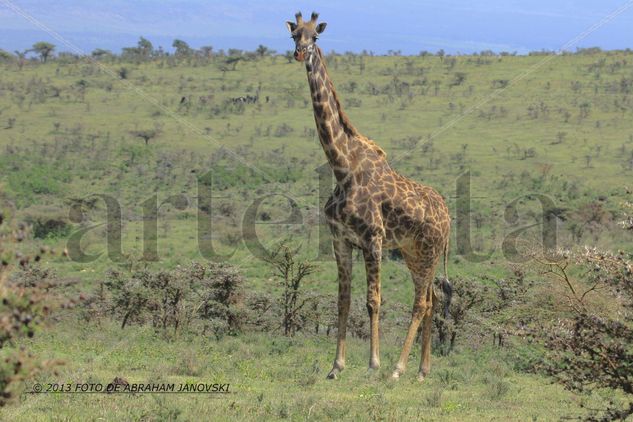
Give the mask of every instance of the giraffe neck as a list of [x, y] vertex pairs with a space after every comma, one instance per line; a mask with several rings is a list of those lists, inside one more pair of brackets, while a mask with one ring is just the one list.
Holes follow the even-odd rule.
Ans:
[[358, 134], [343, 111], [326, 68], [322, 52], [316, 45], [315, 52], [311, 55], [311, 59], [306, 61], [307, 74], [312, 97], [315, 120], [321, 144], [338, 183], [345, 180], [351, 171], [350, 153], [355, 146], [356, 138]]

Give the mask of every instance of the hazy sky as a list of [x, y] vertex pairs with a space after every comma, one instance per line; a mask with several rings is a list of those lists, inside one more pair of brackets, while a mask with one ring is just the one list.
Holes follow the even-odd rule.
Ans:
[[[26, 48], [37, 40], [49, 40], [59, 46], [59, 42], [7, 7], [9, 1], [87, 52], [97, 47], [118, 50], [122, 47], [134, 45], [141, 35], [171, 51], [171, 41], [178, 36], [194, 46], [213, 45], [216, 49], [234, 47], [252, 50], [261, 43], [281, 52], [292, 48], [284, 22], [291, 19], [298, 9], [305, 15], [316, 9], [328, 26], [319, 43], [325, 50], [348, 51], [370, 50], [379, 53], [400, 49], [404, 54], [415, 54], [422, 50], [436, 51], [441, 48], [449, 52], [471, 52], [486, 49], [524, 52], [543, 49], [556, 50], [622, 5], [633, 4], [633, 0], [582, 0], [578, 1], [556, 0], [447, 0], [333, 1], [327, 0], [294, 2], [279, 0], [140, 0], [134, 1], [112, 0], [0, 0], [0, 48], [7, 50]], [[574, 46], [599, 46], [606, 49], [633, 47], [633, 6]], [[69, 50], [61, 45], [59, 50]]]

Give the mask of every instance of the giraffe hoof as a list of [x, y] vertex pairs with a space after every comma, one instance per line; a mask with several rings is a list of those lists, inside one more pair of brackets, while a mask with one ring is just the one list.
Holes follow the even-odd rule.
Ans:
[[368, 365], [368, 370], [371, 371], [380, 369], [380, 363], [378, 362], [370, 362], [369, 367]]
[[417, 377], [418, 382], [423, 383], [425, 379], [425, 375], [423, 373], [419, 373]]
[[398, 380], [400, 377], [400, 372], [397, 370], [392, 373], [391, 378], [394, 380]]
[[333, 380], [338, 378], [337, 373], [333, 370], [327, 375], [327, 379]]

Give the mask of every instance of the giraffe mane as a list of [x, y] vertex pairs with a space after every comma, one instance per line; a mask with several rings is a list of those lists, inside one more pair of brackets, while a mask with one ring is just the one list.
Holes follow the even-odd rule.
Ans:
[[[334, 86], [330, 80], [330, 88], [334, 98], [339, 116], [339, 122], [343, 128], [344, 132], [349, 136], [353, 137], [362, 143], [366, 144], [368, 147], [386, 158], [386, 154], [384, 150], [373, 141], [360, 133], [351, 122], [349, 118], [343, 109]], [[319, 46], [315, 46], [322, 64], [328, 74], [327, 68], [323, 53]]]

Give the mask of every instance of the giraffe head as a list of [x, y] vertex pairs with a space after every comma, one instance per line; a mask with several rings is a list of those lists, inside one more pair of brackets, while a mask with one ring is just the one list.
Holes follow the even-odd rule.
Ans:
[[285, 22], [292, 38], [295, 42], [295, 49], [294, 56], [297, 61], [307, 61], [307, 64], [311, 62], [312, 55], [316, 49], [315, 45], [319, 35], [324, 31], [327, 24], [324, 22], [317, 24], [318, 14], [315, 12], [312, 13], [310, 21], [304, 21], [300, 12], [295, 15], [296, 19], [296, 23], [291, 21]]

